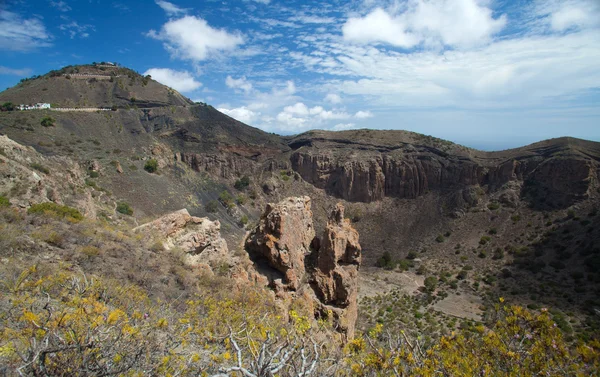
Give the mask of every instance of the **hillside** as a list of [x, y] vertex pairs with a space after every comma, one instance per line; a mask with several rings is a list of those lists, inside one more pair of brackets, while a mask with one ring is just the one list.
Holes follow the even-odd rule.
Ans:
[[[5, 205], [0, 237], [4, 250], [2, 257], [23, 269], [33, 260], [53, 271], [67, 262], [75, 266], [68, 268], [139, 287], [152, 299], [191, 298], [213, 282], [236, 294], [234, 281], [269, 289], [260, 292], [274, 308], [300, 311], [310, 320], [331, 321], [337, 332], [355, 328], [346, 322], [356, 323], [357, 334], [368, 334], [381, 323], [393, 333], [401, 330], [432, 347], [441, 337], [461, 328], [467, 337], [481, 324], [492, 326], [500, 297], [508, 303], [522, 305], [558, 324], [568, 344], [600, 338], [600, 248], [600, 143], [564, 137], [505, 151], [482, 152], [433, 137], [405, 131], [356, 130], [339, 132], [313, 131], [289, 137], [270, 134], [227, 117], [208, 104], [195, 104], [174, 91], [126, 68], [73, 66], [29, 80], [0, 93], [0, 102], [26, 103], [47, 102], [63, 106], [88, 107], [114, 107], [113, 111], [89, 112], [40, 110], [0, 112], [0, 194]], [[77, 209], [86, 220], [75, 225], [53, 213], [25, 213], [28, 208], [48, 201]], [[170, 226], [184, 223], [205, 229], [196, 233], [170, 234]], [[226, 242], [218, 261], [203, 259], [222, 236]], [[159, 221], [154, 234], [133, 233], [152, 220]], [[191, 217], [168, 215], [185, 208]], [[44, 117], [52, 117], [52, 125], [41, 125]], [[56, 239], [39, 233], [42, 226], [47, 234], [57, 234]], [[327, 250], [336, 257], [318, 257]], [[78, 74], [105, 76], [76, 78]], [[125, 260], [140, 270], [126, 268]], [[18, 273], [13, 268], [1, 277]]]

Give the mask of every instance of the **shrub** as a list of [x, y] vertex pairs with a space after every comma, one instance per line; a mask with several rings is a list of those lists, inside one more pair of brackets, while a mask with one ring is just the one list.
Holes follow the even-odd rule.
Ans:
[[218, 206], [219, 205], [217, 201], [216, 200], [212, 200], [208, 202], [205, 207], [206, 211], [210, 213], [214, 213], [217, 212]]
[[417, 258], [417, 253], [414, 251], [410, 251], [407, 256], [407, 259], [412, 260], [416, 258]]
[[144, 169], [145, 170], [150, 173], [155, 173], [158, 169], [158, 161], [155, 159], [151, 159], [145, 162]]
[[248, 222], [249, 220], [247, 215], [243, 215], [240, 220], [240, 223], [245, 226]]
[[393, 261], [391, 254], [387, 251], [385, 251], [380, 258], [376, 261], [376, 266], [379, 267], [386, 269], [392, 269], [395, 267], [395, 263]]
[[243, 176], [242, 178], [237, 180], [234, 184], [234, 186], [236, 189], [241, 191], [247, 188], [250, 184], [250, 178], [247, 176]]
[[126, 202], [120, 202], [117, 204], [116, 211], [119, 212], [119, 213], [127, 215], [132, 216], [134, 212], [130, 205]]
[[479, 244], [484, 245], [488, 243], [490, 240], [491, 242], [491, 237], [487, 236], [482, 236], [479, 242]]
[[0, 195], [0, 207], [6, 207], [10, 206], [10, 202], [9, 199], [4, 196]]
[[496, 248], [493, 254], [493, 255], [492, 259], [497, 260], [504, 258], [504, 253], [502, 249], [498, 248]]
[[427, 291], [430, 292], [434, 292], [437, 287], [438, 280], [437, 279], [435, 276], [428, 276], [424, 281], [424, 285]]
[[242, 195], [244, 194], [240, 194], [236, 196], [236, 202], [240, 205], [242, 205], [246, 204], [247, 200], [246, 196]]
[[234, 200], [230, 193], [227, 191], [225, 190], [221, 192], [219, 196], [219, 200], [225, 205], [228, 207], [231, 207], [235, 205], [234, 202]]
[[97, 171], [91, 170], [89, 172], [89, 177], [92, 178], [97, 178], [99, 177], [99, 173]]
[[32, 168], [41, 172], [45, 174], [49, 174], [50, 172], [50, 170], [46, 167], [38, 163], [33, 163], [29, 166]]
[[76, 209], [71, 207], [60, 205], [53, 202], [45, 202], [43, 203], [35, 204], [30, 207], [27, 212], [30, 214], [43, 214], [52, 215], [57, 217], [64, 218], [76, 221], [80, 221], [84, 218], [82, 214]]
[[445, 239], [443, 235], [441, 234], [437, 236], [435, 240], [439, 243], [445, 242], [444, 241]]
[[496, 228], [493, 228], [489, 229], [488, 233], [491, 235], [493, 235], [497, 234], [497, 230]]
[[49, 116], [46, 116], [41, 119], [41, 125], [45, 127], [51, 127], [55, 125], [56, 120], [53, 118]]
[[487, 257], [487, 251], [485, 250], [481, 250], [478, 255], [479, 258], [483, 258], [482, 259]]
[[489, 204], [488, 205], [488, 209], [493, 210], [491, 211], [498, 210], [500, 208], [500, 204], [496, 202], [494, 202]]
[[457, 274], [457, 278], [458, 280], [462, 280], [466, 279], [468, 275], [468, 271], [467, 271], [463, 269]]

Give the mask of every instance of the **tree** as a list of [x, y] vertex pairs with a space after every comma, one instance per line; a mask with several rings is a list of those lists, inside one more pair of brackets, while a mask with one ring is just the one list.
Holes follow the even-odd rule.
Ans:
[[56, 120], [53, 118], [49, 116], [45, 116], [41, 121], [41, 125], [45, 127], [51, 127], [55, 125]]
[[234, 185], [234, 186], [236, 189], [241, 191], [247, 188], [250, 184], [250, 178], [247, 176], [243, 176], [242, 178], [237, 180]]
[[6, 102], [1, 106], [0, 107], [0, 111], [13, 111], [15, 107], [13, 103], [11, 102]]
[[133, 210], [129, 204], [125, 202], [122, 202], [118, 203], [116, 208], [117, 212], [130, 216], [134, 215], [133, 214]]
[[425, 279], [424, 284], [425, 287], [428, 292], [434, 292], [437, 287], [438, 280], [437, 279], [435, 276], [430, 276]]

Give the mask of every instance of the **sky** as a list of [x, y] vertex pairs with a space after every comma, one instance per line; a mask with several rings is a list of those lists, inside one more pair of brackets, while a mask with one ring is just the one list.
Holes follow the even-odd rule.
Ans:
[[236, 119], [269, 132], [288, 135], [313, 129], [340, 130], [364, 128], [409, 130], [442, 138], [485, 151], [507, 149], [554, 137], [569, 136], [600, 141], [600, 0], [356, 0], [352, 1], [268, 0], [128, 0], [0, 0], [0, 89], [15, 85], [21, 79], [70, 65], [103, 61], [118, 62], [173, 88], [197, 102], [205, 102]]

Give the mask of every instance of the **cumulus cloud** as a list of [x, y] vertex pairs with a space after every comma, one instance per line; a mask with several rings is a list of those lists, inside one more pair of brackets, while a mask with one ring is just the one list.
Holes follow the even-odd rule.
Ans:
[[562, 32], [571, 28], [586, 28], [600, 25], [600, 3], [592, 0], [569, 0], [571, 1], [549, 2], [546, 7], [551, 9], [549, 18], [551, 27], [553, 30]]
[[153, 79], [178, 91], [183, 92], [190, 92], [199, 88], [202, 84], [196, 80], [188, 71], [178, 71], [167, 68], [151, 68], [144, 73], [144, 75], [151, 75]]
[[245, 106], [242, 107], [230, 109], [222, 107], [217, 109], [221, 112], [241, 122], [248, 124], [253, 124], [258, 118], [261, 114], [260, 112], [256, 112]]
[[4, 10], [0, 10], [0, 49], [16, 51], [27, 51], [42, 47], [46, 47], [50, 46], [52, 37], [47, 31], [43, 23], [37, 18], [24, 19], [15, 13]]
[[174, 4], [170, 2], [161, 0], [156, 0], [155, 3], [164, 10], [167, 15], [172, 16], [176, 16], [178, 15], [187, 13], [188, 9], [181, 8]]
[[426, 45], [467, 46], [479, 45], [489, 42], [493, 36], [503, 29], [507, 21], [506, 14], [494, 19], [492, 10], [486, 6], [487, 2], [475, 0], [410, 0], [400, 13], [377, 8], [364, 17], [354, 17], [347, 20], [342, 29], [345, 40], [364, 44], [381, 42], [405, 48], [409, 48], [422, 43]]
[[244, 43], [244, 39], [240, 33], [230, 33], [223, 29], [212, 28], [204, 19], [193, 16], [186, 16], [179, 19], [167, 21], [158, 33], [152, 29], [147, 35], [153, 38], [164, 42], [164, 47], [170, 52], [172, 56], [193, 61], [201, 61], [209, 58], [209, 54], [234, 50], [240, 45]]
[[27, 76], [31, 74], [32, 70], [29, 68], [16, 69], [10, 68], [4, 66], [0, 66], [0, 74], [6, 75]]
[[373, 117], [373, 114], [369, 111], [359, 111], [353, 116], [356, 118], [360, 119], [364, 119]]
[[226, 86], [233, 89], [238, 90], [240, 90], [246, 93], [247, 93], [251, 92], [253, 88], [252, 84], [248, 81], [247, 81], [246, 77], [242, 77], [238, 79], [234, 79], [230, 76], [227, 76], [226, 81]]
[[332, 93], [328, 93], [324, 99], [325, 102], [328, 102], [334, 104], [338, 104], [342, 102], [341, 98], [339, 95]]
[[357, 128], [355, 124], [353, 123], [339, 123], [332, 127], [332, 130], [337, 131], [341, 131], [345, 130], [356, 129]]

